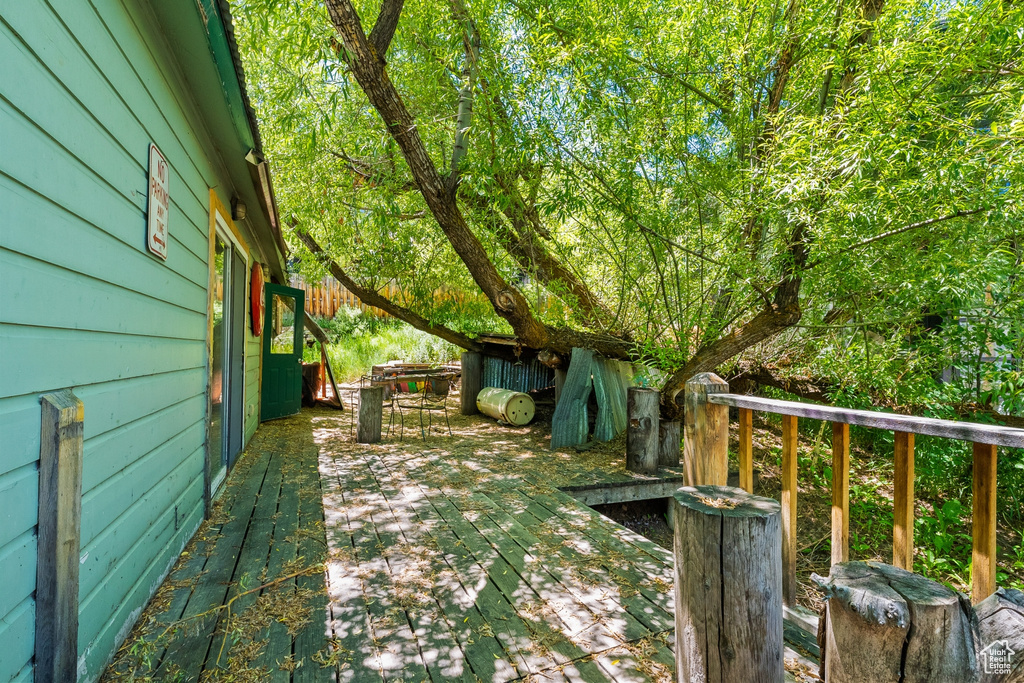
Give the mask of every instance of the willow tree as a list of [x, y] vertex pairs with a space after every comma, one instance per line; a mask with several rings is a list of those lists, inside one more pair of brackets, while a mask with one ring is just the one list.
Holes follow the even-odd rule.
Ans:
[[1018, 261], [1024, 86], [1020, 65], [1024, 10], [1003, 2], [930, 3], [908, 0], [810, 0], [782, 2], [666, 0], [325, 0], [235, 0], [243, 55], [271, 161], [276, 165], [281, 207], [323, 264], [372, 297], [386, 281], [403, 284], [403, 301], [388, 302], [398, 314], [470, 348], [465, 320], [439, 307], [431, 293], [442, 285], [479, 288], [494, 314], [473, 323], [511, 330], [525, 346], [561, 352], [583, 345], [611, 357], [645, 360], [670, 373], [662, 398], [668, 412], [687, 377], [730, 361], [787, 331], [839, 326], [884, 302], [888, 316], [909, 322], [949, 302], [943, 280], [952, 277], [985, 288], [995, 267]]

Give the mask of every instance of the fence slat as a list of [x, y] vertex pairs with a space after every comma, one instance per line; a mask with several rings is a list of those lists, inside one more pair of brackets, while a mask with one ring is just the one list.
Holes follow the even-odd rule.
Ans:
[[796, 525], [797, 499], [797, 450], [798, 436], [797, 432], [798, 420], [796, 416], [782, 415], [782, 489], [781, 493], [783, 581], [783, 602], [788, 605], [795, 605], [796, 593], [796, 560], [797, 548]]
[[739, 444], [738, 448], [739, 476], [739, 486], [749, 493], [753, 494], [753, 469], [752, 446], [752, 413], [750, 409], [740, 408], [739, 413]]
[[914, 541], [913, 536], [914, 514], [914, 434], [905, 432], [894, 432], [894, 517], [893, 540], [893, 565], [913, 572]]
[[833, 432], [832, 447], [832, 511], [831, 515], [832, 525], [831, 565], [848, 561], [849, 525], [849, 472], [850, 464], [849, 449], [850, 445], [849, 434], [849, 425], [844, 423], [832, 423]]
[[973, 501], [972, 602], [977, 604], [992, 594], [996, 588], [996, 503], [997, 481], [997, 446], [988, 444], [973, 443]]

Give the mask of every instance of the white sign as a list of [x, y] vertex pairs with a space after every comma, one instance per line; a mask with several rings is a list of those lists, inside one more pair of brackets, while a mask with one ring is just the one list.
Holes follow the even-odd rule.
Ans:
[[155, 144], [151, 144], [149, 158], [148, 221], [147, 225], [148, 247], [150, 251], [163, 259], [167, 258], [169, 197], [169, 168], [166, 160]]
[[1007, 640], [998, 640], [991, 643], [980, 652], [980, 656], [983, 661], [984, 673], [990, 675], [1007, 675], [1013, 672], [1013, 658], [1016, 652], [1011, 649]]

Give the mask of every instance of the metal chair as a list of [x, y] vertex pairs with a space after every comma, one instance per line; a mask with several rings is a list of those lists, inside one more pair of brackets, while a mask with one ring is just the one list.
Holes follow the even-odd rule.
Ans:
[[[393, 404], [398, 410], [400, 418], [399, 434], [400, 442], [404, 437], [404, 415], [406, 410], [413, 411], [418, 411], [422, 438], [426, 440], [426, 435], [432, 428], [434, 412], [444, 414], [444, 423], [450, 435], [452, 434], [448, 417], [447, 404], [447, 399], [449, 384], [449, 378], [439, 375], [425, 377], [409, 378], [404, 382], [400, 379], [396, 382], [394, 396], [399, 398]], [[401, 400], [402, 395], [418, 395], [418, 400]], [[424, 426], [424, 413], [427, 413], [427, 424]]]

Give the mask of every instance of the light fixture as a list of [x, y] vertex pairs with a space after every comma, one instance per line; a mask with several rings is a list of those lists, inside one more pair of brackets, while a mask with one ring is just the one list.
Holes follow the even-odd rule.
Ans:
[[238, 197], [233, 197], [231, 201], [231, 208], [232, 220], [239, 221], [245, 219], [247, 211], [246, 206]]

